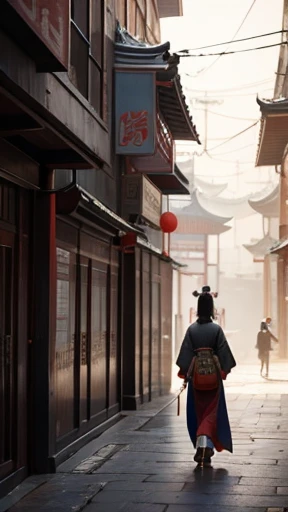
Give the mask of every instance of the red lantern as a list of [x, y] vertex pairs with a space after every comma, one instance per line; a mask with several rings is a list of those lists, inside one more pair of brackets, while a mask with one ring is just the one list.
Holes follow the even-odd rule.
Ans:
[[177, 218], [174, 213], [170, 212], [166, 212], [161, 215], [160, 220], [160, 226], [161, 228], [164, 233], [171, 233], [175, 231], [178, 225], [178, 222]]

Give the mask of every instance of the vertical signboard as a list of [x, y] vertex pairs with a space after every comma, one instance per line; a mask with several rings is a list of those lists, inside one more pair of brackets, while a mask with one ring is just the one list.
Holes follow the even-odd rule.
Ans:
[[116, 76], [115, 121], [115, 126], [116, 132], [115, 136], [116, 146], [115, 150], [116, 154], [125, 155], [150, 155], [154, 154], [155, 148], [156, 126], [156, 110], [155, 99], [156, 95], [155, 76], [153, 72], [142, 73], [117, 71]]
[[61, 64], [63, 68], [68, 69], [69, 26], [70, 19], [69, 16], [69, 0], [7, 0], [8, 2], [25, 22], [41, 40], [53, 55]]
[[158, 188], [154, 186], [148, 178], [141, 174], [139, 174], [132, 176], [123, 176], [122, 199], [123, 216], [129, 221], [130, 215], [143, 217], [150, 225], [157, 229], [160, 229], [160, 221], [162, 201], [162, 195]]
[[161, 193], [151, 182], [149, 179], [142, 175], [143, 182], [142, 187], [142, 214], [144, 218], [145, 218], [158, 228], [160, 228], [160, 221], [162, 201], [162, 197]]

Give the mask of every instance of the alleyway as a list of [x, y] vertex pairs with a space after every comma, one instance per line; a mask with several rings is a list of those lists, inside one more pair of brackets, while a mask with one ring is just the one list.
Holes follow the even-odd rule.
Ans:
[[[36, 512], [44, 511], [63, 512], [84, 510], [84, 512], [199, 512], [203, 510], [217, 512], [246, 512], [283, 511], [288, 505], [288, 390], [287, 364], [274, 362], [269, 381], [260, 378], [258, 366], [254, 365], [238, 367], [225, 385], [234, 441], [234, 454], [217, 454], [213, 461], [213, 468], [196, 469], [193, 460], [193, 451], [186, 431], [185, 418], [185, 397], [182, 401], [181, 417], [176, 416], [176, 402], [164, 408], [168, 397], [156, 400], [152, 405], [145, 405], [141, 411], [128, 413], [125, 418], [62, 465], [57, 475], [31, 477], [7, 498], [0, 501], [0, 511], [19, 512]], [[15, 501], [30, 491], [21, 501]]]

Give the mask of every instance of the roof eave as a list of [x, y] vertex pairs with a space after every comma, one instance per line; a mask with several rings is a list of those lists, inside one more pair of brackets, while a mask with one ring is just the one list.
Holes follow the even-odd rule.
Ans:
[[187, 134], [189, 130], [191, 135], [189, 139], [182, 139], [184, 140], [189, 140], [196, 141], [200, 146], [201, 144], [198, 133], [197, 134], [196, 128], [193, 124], [189, 114], [188, 107], [182, 94], [182, 87], [180, 82], [180, 78], [176, 75], [173, 81], [174, 85], [177, 95], [179, 103], [180, 106], [183, 114], [183, 116], [187, 125]]

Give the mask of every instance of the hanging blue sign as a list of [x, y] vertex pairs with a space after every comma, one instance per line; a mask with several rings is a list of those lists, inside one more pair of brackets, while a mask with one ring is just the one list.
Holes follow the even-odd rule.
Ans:
[[155, 151], [156, 125], [156, 95], [155, 74], [151, 72], [140, 73], [132, 72], [116, 71], [115, 86], [116, 90], [115, 107], [115, 126], [116, 132], [115, 136], [116, 144], [116, 154], [125, 155], [153, 155]]

